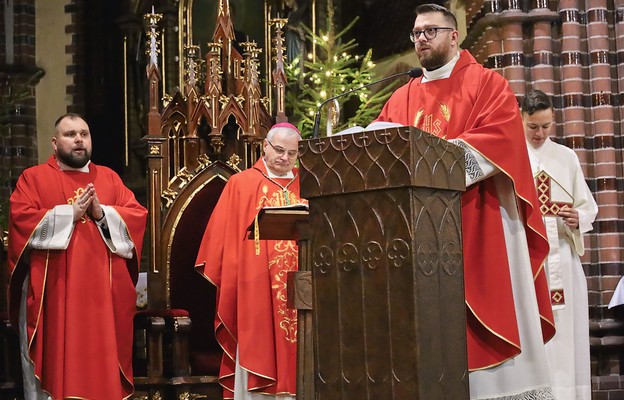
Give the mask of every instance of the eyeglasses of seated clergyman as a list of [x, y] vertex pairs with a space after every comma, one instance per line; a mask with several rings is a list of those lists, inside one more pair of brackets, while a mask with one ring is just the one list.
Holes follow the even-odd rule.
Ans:
[[280, 146], [274, 146], [267, 138], [267, 143], [271, 146], [278, 156], [281, 157], [285, 154], [287, 154], [288, 158], [293, 159], [293, 158], [297, 158], [299, 154], [299, 150], [288, 150], [288, 151]]

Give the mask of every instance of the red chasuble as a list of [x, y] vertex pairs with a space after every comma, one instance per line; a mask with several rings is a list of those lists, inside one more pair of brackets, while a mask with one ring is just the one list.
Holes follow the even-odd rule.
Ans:
[[[30, 272], [27, 300], [27, 330], [30, 356], [34, 364], [35, 375], [41, 382], [42, 388], [54, 398], [113, 399], [127, 398], [133, 391], [132, 355], [133, 323], [136, 299], [135, 284], [138, 272], [138, 262], [144, 233], [147, 211], [135, 199], [131, 191], [125, 187], [117, 174], [108, 168], [89, 163], [89, 172], [61, 171], [52, 155], [47, 163], [30, 168], [23, 172], [10, 199], [9, 256], [10, 279], [9, 286], [9, 302], [12, 322], [17, 326], [22, 286], [25, 275]], [[76, 222], [67, 250], [38, 250], [26, 248], [28, 241], [48, 211], [60, 204], [72, 204], [88, 183], [93, 183], [101, 204], [113, 207], [126, 224], [132, 241], [136, 245], [133, 260], [126, 260], [112, 253], [105, 244], [95, 222], [86, 217]]]
[[[377, 120], [410, 125], [446, 139], [461, 139], [495, 166], [513, 182], [521, 219], [525, 228], [542, 325], [542, 334], [545, 342], [554, 335], [554, 321], [550, 305], [543, 263], [548, 253], [548, 245], [537, 203], [518, 105], [514, 95], [505, 79], [495, 72], [484, 68], [467, 51], [463, 50], [449, 78], [422, 83], [422, 78], [413, 79], [394, 93], [385, 105]], [[521, 347], [514, 308], [514, 303], [501, 216], [494, 179], [488, 178], [469, 187], [462, 197], [462, 221], [467, 317], [468, 365], [471, 371], [498, 365], [520, 353]]]
[[294, 241], [260, 241], [258, 249], [253, 239], [249, 239], [247, 229], [253, 222], [260, 209], [265, 206], [281, 206], [306, 202], [299, 197], [299, 181], [297, 169], [293, 170], [295, 179], [269, 179], [263, 160], [258, 160], [254, 167], [233, 175], [228, 181], [212, 214], [201, 243], [196, 262], [198, 271], [217, 287], [215, 327], [216, 337], [224, 351], [220, 373], [220, 382], [224, 388], [224, 398], [233, 398], [235, 365], [237, 353], [241, 367], [248, 371], [248, 390], [268, 394], [296, 394], [297, 312], [286, 307], [286, 284], [287, 272], [297, 270], [297, 247]]

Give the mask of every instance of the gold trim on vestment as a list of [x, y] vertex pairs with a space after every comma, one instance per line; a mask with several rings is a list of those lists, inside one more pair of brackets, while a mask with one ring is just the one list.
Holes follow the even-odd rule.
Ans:
[[[39, 381], [39, 386], [42, 392], [46, 394], [51, 398], [51, 394], [43, 389], [42, 384], [42, 380], [40, 376], [36, 372], [35, 368], [35, 364], [31, 356], [31, 349], [34, 338], [38, 329], [41, 313], [43, 308], [42, 304], [45, 293], [45, 284], [47, 280], [47, 274], [49, 254], [49, 249], [46, 255], [46, 260], [43, 287], [41, 301], [36, 325], [31, 338], [28, 338], [27, 361], [32, 365], [33, 371], [33, 375], [35, 379]], [[26, 315], [24, 316], [26, 319], [26, 330], [27, 330], [28, 326], [27, 319], [28, 321], [28, 307], [26, 307]], [[28, 280], [30, 280], [30, 271], [28, 275]], [[19, 320], [17, 324], [20, 324]], [[26, 336], [29, 334], [26, 332]], [[21, 348], [21, 342], [20, 344], [20, 350]], [[21, 303], [20, 308], [21, 310]]]
[[[123, 376], [126, 381], [130, 386], [131, 387], [130, 394], [127, 396], [122, 399], [127, 399], [131, 397], [134, 392], [134, 386], [133, 381], [129, 380], [127, 376], [120, 363], [118, 361], [118, 366], [122, 376]], [[122, 391], [123, 391], [123, 382], [120, 382]], [[119, 356], [118, 359], [119, 361]]]
[[[19, 266], [25, 251], [28, 249], [28, 246], [31, 242], [34, 235], [37, 230], [37, 229], [46, 218], [46, 216], [53, 210], [48, 210], [40, 220], [38, 224], [36, 226], [32, 231], [29, 238], [25, 243], [25, 244], [20, 252], [20, 253], [16, 260], [15, 266], [9, 277], [9, 284], [10, 284], [14, 275], [18, 269]], [[28, 266], [29, 271], [30, 270], [30, 266]]]
[[[479, 323], [495, 336], [507, 343], [518, 350], [518, 354], [521, 352], [520, 344], [516, 344], [499, 334], [492, 329], [479, 318], [467, 301], [466, 300], [466, 305], [469, 309], [472, 314], [479, 322]], [[507, 358], [499, 362], [494, 363], [480, 368], [470, 369], [470, 371], [475, 371], [487, 369], [500, 365], [509, 360], [514, 358], [517, 354]]]
[[[46, 253], [45, 271], [41, 296], [37, 317], [37, 321], [31, 338], [29, 338], [28, 348], [29, 358], [30, 356], [30, 351], [33, 341], [38, 329], [43, 309], [43, 303], [45, 295], [46, 289], [45, 291], [46, 286], [49, 258], [50, 250], [47, 250]], [[28, 305], [26, 311], [26, 320], [28, 320]], [[31, 277], [30, 271], [28, 277], [29, 281]]]
[[[527, 199], [519, 195], [516, 189], [516, 184], [514, 179], [503, 169], [497, 164], [477, 150], [467, 142], [462, 139], [458, 139], [465, 143], [469, 147], [476, 152], [493, 165], [506, 176], [509, 178], [512, 184], [513, 191], [515, 196], [523, 201], [528, 204], [533, 212], [538, 212], [541, 219], [541, 213], [539, 213], [539, 210], [535, 210], [533, 204]], [[547, 258], [547, 254], [540, 264], [540, 266], [533, 277], [534, 282], [544, 267]], [[535, 230], [528, 220], [528, 215], [527, 220], [526, 226], [532, 231], [537, 234], [541, 237], [548, 243], [547, 237], [543, 235], [539, 232]], [[521, 210], [517, 207], [518, 212], [520, 217]]]
[[240, 368], [245, 370], [248, 374], [252, 374], [268, 380], [272, 382], [262, 386], [261, 386], [249, 388], [249, 387], [245, 389], [250, 392], [253, 391], [268, 387], [275, 384], [278, 381], [275, 379], [270, 377], [254, 372], [252, 370], [245, 368], [239, 361], [239, 366]]
[[255, 254], [256, 256], [260, 255], [260, 236], [259, 229], [258, 214], [256, 214], [254, 218], [254, 240]]
[[[498, 170], [510, 179], [515, 197], [525, 202], [530, 207], [532, 212], [540, 212], [536, 210], [531, 202], [527, 199], [521, 196], [516, 189], [516, 183], [512, 176], [497, 164], [476, 149], [463, 139], [459, 139], [474, 151], [480, 155], [490, 163], [495, 166]], [[534, 283], [544, 269], [548, 254], [546, 254], [542, 260], [539, 267], [533, 276], [533, 281]], [[548, 239], [538, 231], [529, 223], [528, 216], [524, 216], [527, 218], [525, 229], [529, 229], [538, 235], [548, 244]], [[538, 306], [538, 312], [540, 319], [545, 321], [555, 329], [554, 318], [552, 322], [541, 314]], [[501, 364], [514, 357], [511, 357], [501, 362], [493, 364], [485, 367], [473, 370], [478, 370], [490, 368]], [[494, 332], [488, 327], [479, 319], [474, 311], [467, 303], [473, 314], [483, 325], [487, 329]], [[520, 215], [522, 211], [517, 204], [515, 204], [521, 221], [522, 215]], [[516, 347], [521, 350], [520, 346]], [[541, 213], [539, 213], [540, 217], [541, 220]], [[514, 299], [514, 305], [516, 300]], [[532, 184], [534, 186], [533, 181]]]

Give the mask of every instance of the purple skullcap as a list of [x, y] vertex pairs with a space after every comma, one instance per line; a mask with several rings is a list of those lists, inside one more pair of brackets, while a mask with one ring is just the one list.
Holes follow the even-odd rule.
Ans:
[[301, 136], [301, 134], [298, 128], [294, 125], [288, 122], [281, 122], [273, 125], [270, 129], [271, 130], [275, 128], [288, 128], [293, 130], [296, 131], [299, 136]]

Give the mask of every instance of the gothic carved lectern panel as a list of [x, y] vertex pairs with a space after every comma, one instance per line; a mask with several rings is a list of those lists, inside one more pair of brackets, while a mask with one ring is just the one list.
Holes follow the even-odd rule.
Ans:
[[449, 142], [409, 127], [403, 127], [336, 137], [308, 140], [303, 143], [301, 185], [302, 195], [309, 199], [309, 266], [313, 280], [313, 332], [314, 372], [314, 383], [315, 399], [464, 399], [468, 398], [461, 228], [461, 191], [465, 190], [463, 151]]

